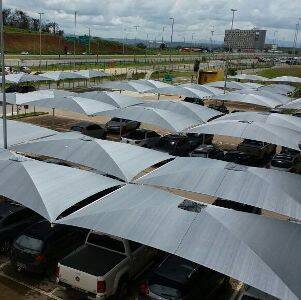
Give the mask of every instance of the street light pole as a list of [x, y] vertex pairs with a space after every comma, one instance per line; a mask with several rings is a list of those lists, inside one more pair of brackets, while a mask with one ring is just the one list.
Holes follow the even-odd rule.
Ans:
[[164, 36], [165, 26], [163, 26], [162, 29], [162, 44], [164, 44]]
[[171, 54], [172, 49], [173, 39], [174, 28], [174, 24], [175, 20], [174, 17], [171, 17], [168, 19], [172, 20], [171, 29], [171, 38], [170, 42], [171, 40], [170, 49], [170, 55], [169, 59], [171, 63], [171, 56], [172, 52]]
[[88, 53], [90, 56], [91, 52], [91, 29], [89, 26], [89, 45], [88, 43], [89, 47], [88, 45], [89, 53]]
[[134, 55], [134, 62], [136, 62], [136, 54], [137, 40], [137, 34], [138, 28], [141, 26], [137, 25], [134, 25], [136, 26], [132, 26], [134, 27], [136, 31], [135, 32], [135, 40]]
[[42, 58], [41, 60], [42, 54], [42, 15], [45, 14], [41, 12], [37, 13], [39, 14], [39, 21], [40, 25], [39, 28], [40, 42], [39, 40], [40, 44], [40, 49], [39, 53], [40, 59], [39, 65], [40, 63], [40, 69], [41, 67], [41, 62]]
[[294, 49], [294, 54], [296, 54], [297, 47], [298, 35], [300, 27], [300, 22], [301, 18], [299, 18], [297, 24], [296, 23], [296, 28], [295, 32], [293, 45]]
[[[226, 58], [226, 62], [225, 71], [224, 78], [225, 76], [224, 89], [224, 93], [226, 93], [227, 84], [228, 74], [229, 60], [227, 56]], [[232, 19], [231, 26], [231, 30], [230, 31], [232, 36], [234, 22], [235, 12], [238, 10], [236, 9], [231, 9], [232, 13]], [[229, 40], [228, 44], [229, 42], [229, 54], [230, 56], [231, 48], [231, 43]]]
[[73, 48], [74, 52], [73, 50], [74, 65], [74, 69], [75, 71], [75, 67], [76, 63], [75, 65], [76, 55], [76, 29], [77, 15], [77, 11], [75, 11], [74, 14], [74, 50]]
[[3, 145], [4, 149], [7, 149], [7, 128], [6, 109], [6, 102], [5, 83], [5, 69], [4, 44], [4, 32], [3, 15], [2, 4], [2, 0], [0, 0], [0, 39], [1, 43], [0, 47], [1, 55], [2, 78], [2, 109], [3, 129]]

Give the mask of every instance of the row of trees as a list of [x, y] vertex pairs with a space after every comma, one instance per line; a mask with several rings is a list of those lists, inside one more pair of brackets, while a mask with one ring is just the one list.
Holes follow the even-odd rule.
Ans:
[[[17, 10], [5, 9], [3, 11], [3, 20], [4, 26], [10, 26], [16, 28], [28, 30], [33, 31], [39, 31], [40, 27], [40, 23], [39, 18], [33, 18], [31, 17], [21, 10]], [[55, 22], [42, 22], [42, 31], [46, 33], [51, 33], [61, 35], [63, 35], [63, 31], [59, 29], [59, 25]]]

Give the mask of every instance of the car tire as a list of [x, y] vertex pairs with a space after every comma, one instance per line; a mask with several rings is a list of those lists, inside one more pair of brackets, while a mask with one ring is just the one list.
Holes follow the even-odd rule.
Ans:
[[129, 288], [128, 290], [129, 281], [126, 279], [121, 279], [120, 284], [119, 282], [118, 288], [116, 292], [115, 299], [118, 300], [124, 300], [128, 294]]
[[10, 239], [5, 239], [1, 241], [0, 244], [0, 252], [3, 253], [8, 253], [10, 251], [12, 243]]

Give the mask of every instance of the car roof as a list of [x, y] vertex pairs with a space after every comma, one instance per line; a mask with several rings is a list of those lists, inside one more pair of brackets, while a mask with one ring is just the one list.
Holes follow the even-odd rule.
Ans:
[[176, 282], [178, 283], [185, 284], [188, 280], [190, 276], [195, 270], [199, 268], [199, 265], [195, 263], [174, 255], [169, 255], [161, 264], [156, 270], [155, 273], [163, 277]]
[[25, 209], [24, 207], [17, 204], [11, 203], [6, 201], [1, 203], [0, 204], [0, 216], [3, 218], [9, 216], [9, 215], [14, 213]]
[[87, 121], [82, 121], [80, 122], [79, 122], [75, 124], [72, 125], [71, 128], [74, 127], [86, 127], [92, 125], [96, 125], [100, 126], [100, 124], [95, 123]]
[[54, 227], [52, 227], [50, 222], [46, 220], [42, 220], [42, 221], [36, 223], [31, 226], [25, 230], [23, 234], [37, 239], [44, 240], [55, 231], [56, 231], [57, 225]]

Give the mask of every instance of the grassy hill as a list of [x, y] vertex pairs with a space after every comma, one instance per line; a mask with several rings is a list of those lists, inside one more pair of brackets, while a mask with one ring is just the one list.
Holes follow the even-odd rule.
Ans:
[[[23, 51], [27, 51], [31, 54], [39, 54], [40, 37], [38, 32], [11, 27], [6, 26], [4, 35], [5, 39], [5, 49], [6, 53], [15, 54], [19, 54]], [[72, 41], [68, 41], [63, 37], [54, 34], [42, 33], [42, 54], [62, 54], [66, 51], [73, 53], [73, 49], [74, 45]], [[97, 38], [93, 38], [91, 42], [91, 52], [95, 54], [123, 54], [123, 45], [120, 43]], [[80, 54], [84, 52], [88, 52], [88, 46], [81, 44], [76, 40], [76, 53]], [[127, 45], [125, 47], [125, 53], [128, 54], [138, 53], [143, 50]]]

